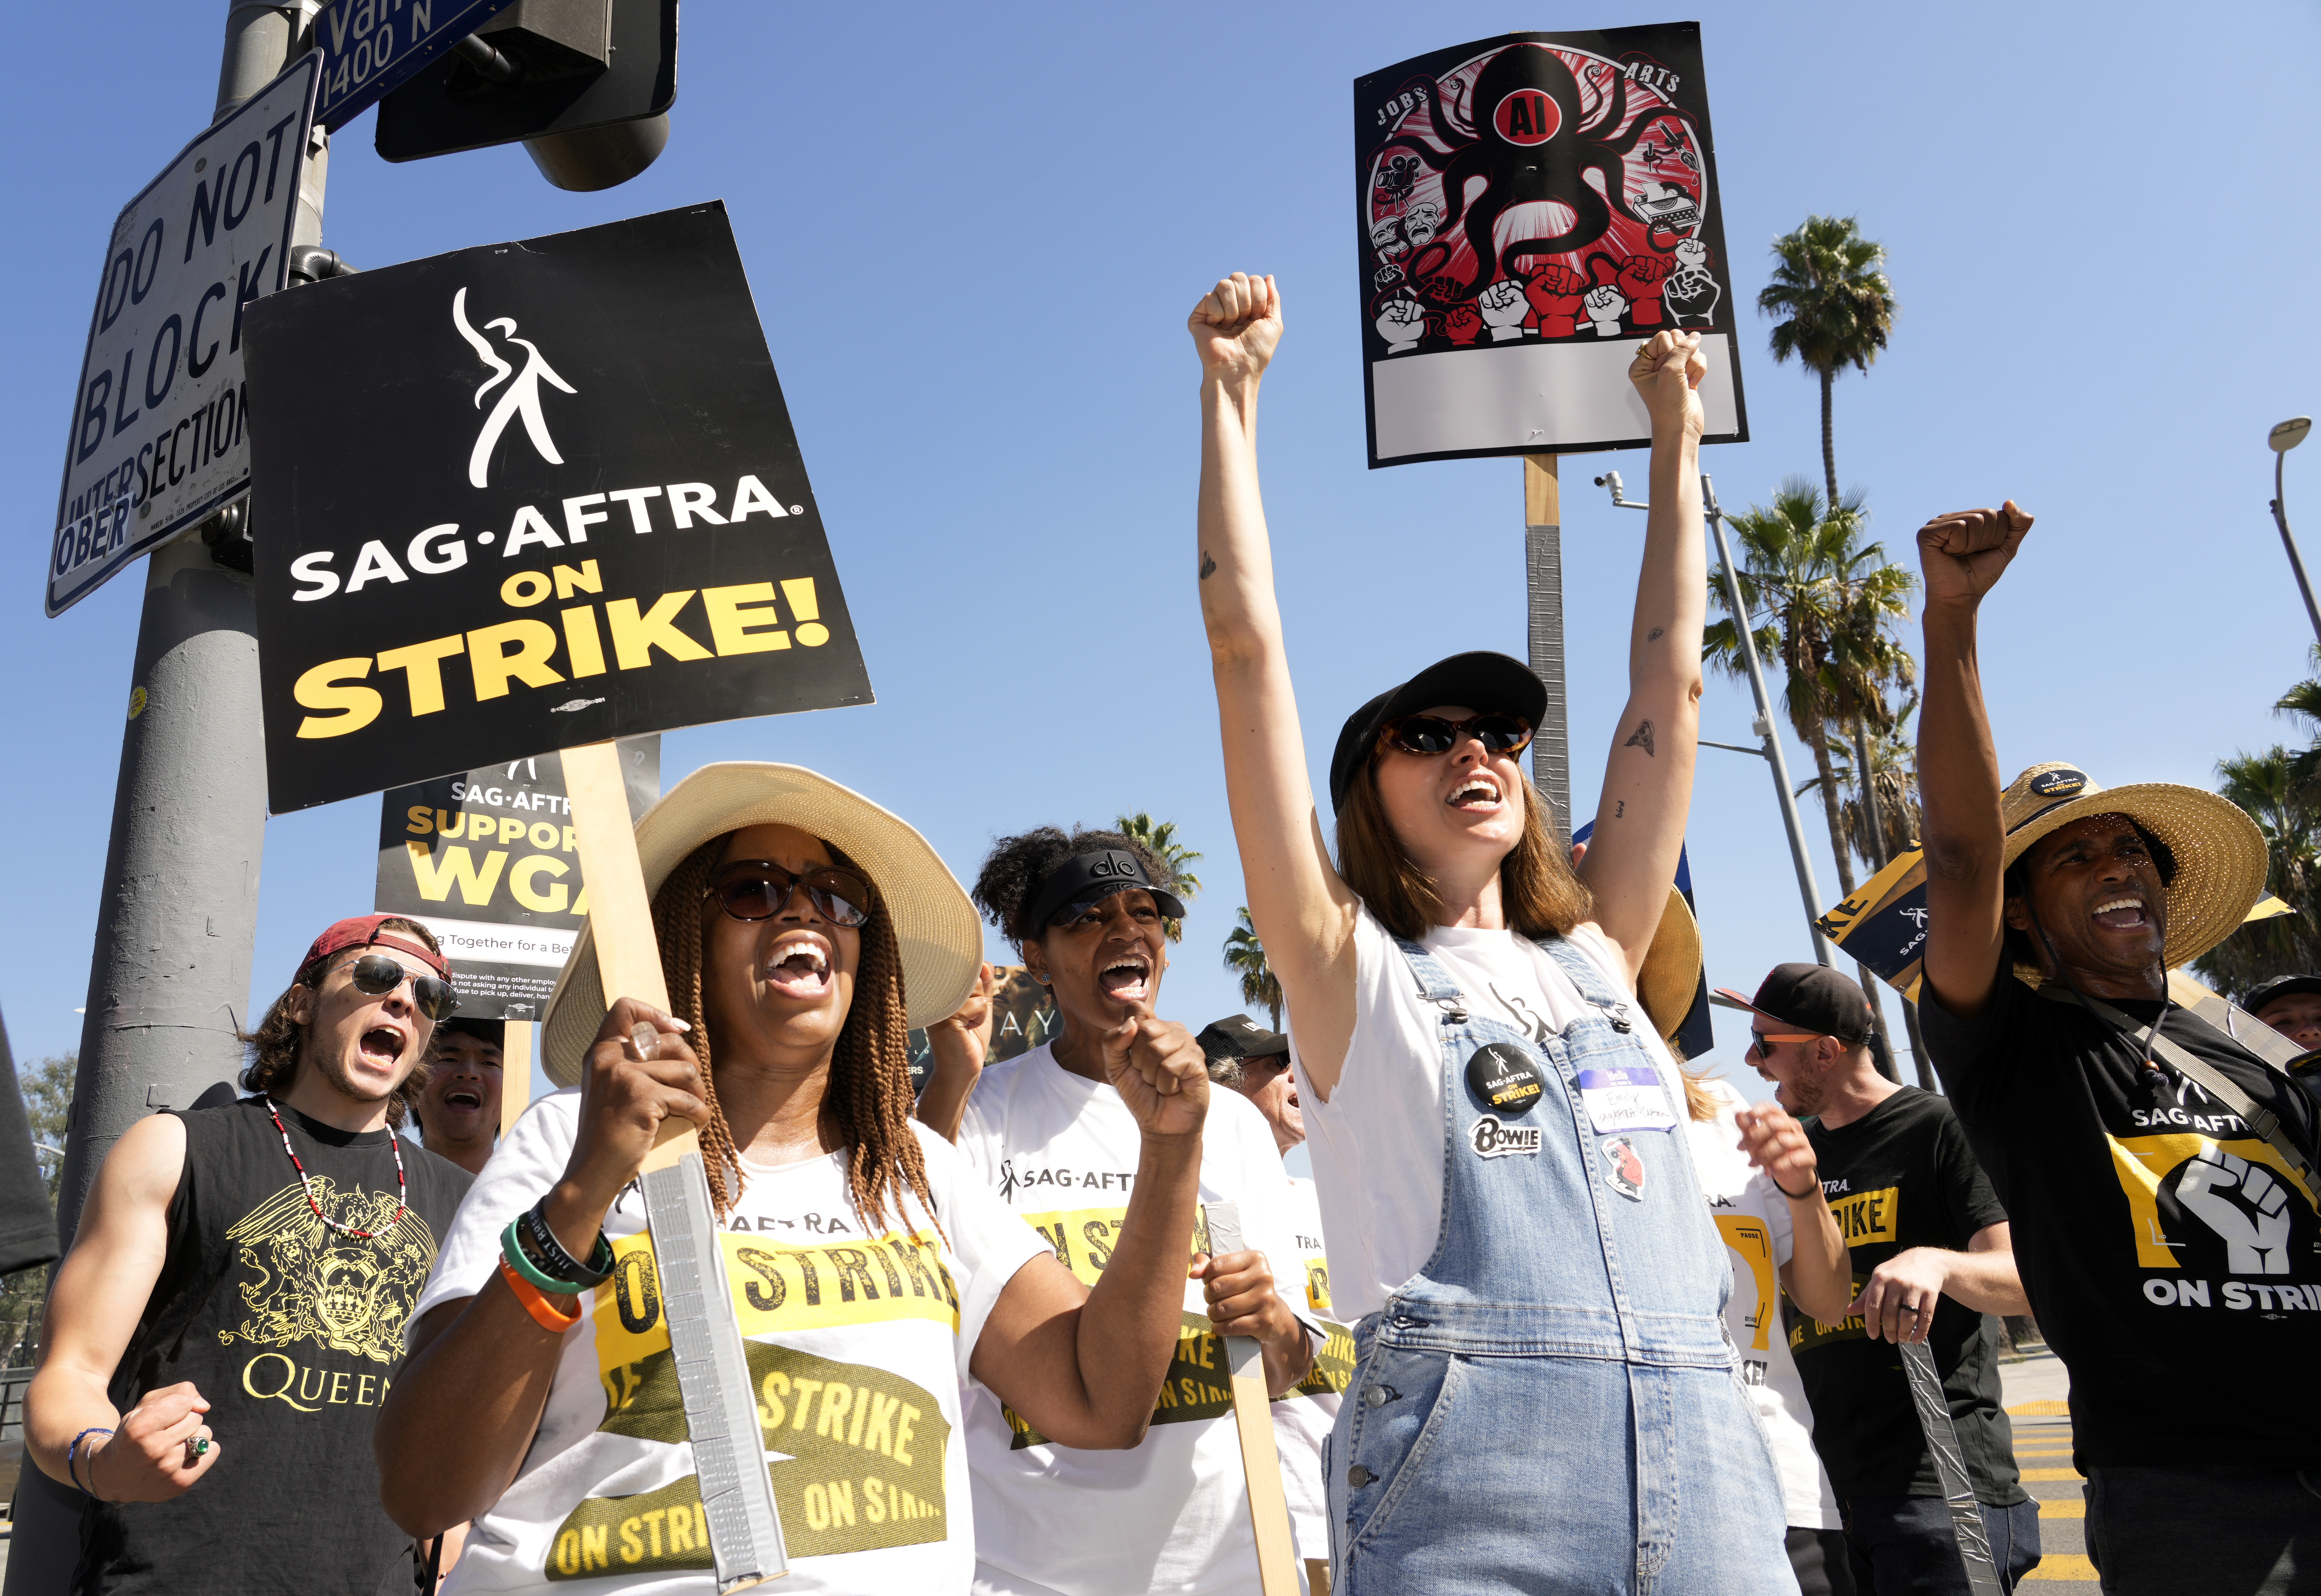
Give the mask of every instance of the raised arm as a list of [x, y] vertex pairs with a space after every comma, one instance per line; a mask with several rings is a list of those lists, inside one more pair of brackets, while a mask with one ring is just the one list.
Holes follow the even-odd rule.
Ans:
[[1982, 509], [1938, 516], [1920, 530], [1918, 539], [1925, 586], [1918, 762], [1928, 898], [1928, 938], [1922, 969], [1928, 991], [1951, 1014], [1968, 1019], [1980, 1011], [1998, 978], [2002, 937], [2004, 838], [2000, 807], [2001, 779], [1980, 682], [1977, 644], [1979, 605], [2014, 557], [2033, 521], [2009, 500], [1998, 510]]
[[1274, 589], [1270, 546], [1259, 485], [1255, 436], [1259, 383], [1282, 333], [1280, 295], [1272, 278], [1236, 273], [1224, 280], [1194, 308], [1188, 324], [1201, 360], [1202, 449], [1197, 565], [1203, 615], [1212, 657], [1230, 807], [1254, 925], [1294, 1017], [1304, 1068], [1325, 1099], [1336, 1082], [1353, 1025], [1355, 898], [1333, 866], [1313, 797]]
[[[209, 1400], [188, 1382], [150, 1391], [128, 1416], [117, 1413], [108, 1386], [162, 1272], [168, 1242], [168, 1211], [182, 1174], [186, 1145], [185, 1124], [172, 1115], [157, 1114], [132, 1125], [107, 1155], [91, 1193], [72, 1250], [60, 1268], [48, 1301], [38, 1369], [26, 1396], [24, 1437], [29, 1454], [45, 1474], [111, 1500], [158, 1501], [181, 1494], [214, 1464], [224, 1443], [214, 1440], [205, 1455], [187, 1467], [184, 1442], [211, 1436], [205, 1420]], [[70, 1467], [66, 1456], [77, 1436], [94, 1427], [116, 1432], [88, 1436]]]
[[1651, 416], [1650, 510], [1630, 639], [1630, 695], [1616, 727], [1592, 838], [1579, 872], [1596, 898], [1596, 923], [1626, 956], [1631, 980], [1641, 968], [1672, 888], [1689, 807], [1696, 755], [1707, 584], [1698, 445], [1706, 418], [1696, 389], [1707, 372], [1698, 333], [1661, 332], [1640, 351], [1628, 372]]

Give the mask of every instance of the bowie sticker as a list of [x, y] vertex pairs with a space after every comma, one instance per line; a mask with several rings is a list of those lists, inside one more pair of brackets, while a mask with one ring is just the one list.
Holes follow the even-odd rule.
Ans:
[[1506, 1126], [1495, 1117], [1487, 1115], [1479, 1117], [1470, 1134], [1470, 1145], [1477, 1155], [1487, 1160], [1518, 1154], [1535, 1157], [1541, 1147], [1541, 1130], [1536, 1127], [1516, 1127]]

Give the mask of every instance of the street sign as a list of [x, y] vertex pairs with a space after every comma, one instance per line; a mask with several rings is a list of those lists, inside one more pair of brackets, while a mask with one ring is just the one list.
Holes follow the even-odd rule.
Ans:
[[[550, 752], [387, 790], [383, 796], [374, 910], [407, 916], [428, 926], [453, 962], [463, 1017], [518, 1021], [538, 1021], [589, 909], [560, 754]], [[631, 819], [638, 818], [660, 796], [660, 738], [647, 735], [618, 745]]]
[[323, 58], [315, 115], [321, 125], [333, 132], [449, 50], [456, 43], [505, 8], [512, 0], [334, 0], [315, 17], [315, 42]]
[[189, 529], [249, 488], [250, 457], [242, 349], [248, 303], [283, 287], [308, 148], [320, 55], [308, 53], [226, 118], [200, 134], [121, 212], [108, 244], [77, 388], [46, 581], [45, 612], [53, 618], [140, 555]]
[[871, 702], [869, 679], [724, 207], [715, 203], [553, 236], [479, 248], [315, 283], [262, 305], [250, 321], [259, 641], [271, 805], [278, 813], [551, 749], [719, 720]]
[[1734, 333], [1739, 307], [1725, 239], [1698, 23], [1681, 23], [1588, 32], [1513, 34], [1431, 52], [1356, 80], [1354, 102], [1361, 333], [1371, 467], [1494, 454], [1554, 454], [1647, 445], [1650, 421], [1625, 373], [1638, 348], [1663, 328], [1699, 332], [1708, 372], [1699, 390], [1708, 422], [1704, 442], [1747, 441]]

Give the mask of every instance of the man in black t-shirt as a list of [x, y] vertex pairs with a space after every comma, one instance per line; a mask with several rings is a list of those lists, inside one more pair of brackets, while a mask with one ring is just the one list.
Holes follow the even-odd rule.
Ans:
[[455, 1006], [447, 965], [431, 934], [412, 921], [378, 915], [338, 922], [320, 936], [255, 1034], [243, 1084], [255, 1095], [214, 1108], [156, 1114], [131, 1126], [105, 1157], [48, 1303], [49, 1328], [24, 1408], [27, 1450], [42, 1472], [84, 1494], [77, 1596], [223, 1591], [262, 1596], [366, 1596], [413, 1590], [412, 1543], [383, 1512], [370, 1438], [375, 1418], [403, 1359], [405, 1326], [470, 1176], [392, 1130], [421, 1084], [433, 1024]]
[[1786, 1310], [1789, 1345], [1815, 1419], [1814, 1439], [1842, 1509], [1854, 1579], [1864, 1592], [1969, 1592], [1944, 1491], [1916, 1408], [1898, 1345], [1922, 1342], [1933, 1355], [1997, 1566], [2007, 1589], [2040, 1562], [2037, 1506], [2020, 1487], [1985, 1314], [2025, 1311], [2010, 1247], [2007, 1218], [1943, 1099], [1879, 1074], [1868, 1045], [1872, 1020], [1862, 988], [1836, 971], [1811, 963], [1779, 965], [1750, 999], [1727, 990], [1722, 995], [1754, 1011], [1750, 1061], [1775, 1086], [1778, 1101], [1805, 1122], [1824, 1192], [1847, 1248], [1846, 1263], [1823, 1278], [1799, 1253]]
[[2070, 1372], [2077, 1464], [2088, 1477], [2086, 1542], [2108, 1592], [2225, 1596], [2307, 1589], [2321, 1533], [2321, 1388], [2311, 1370], [2321, 1336], [2321, 1238], [2310, 1172], [2316, 1111], [2309, 1096], [2224, 1032], [2168, 1001], [2168, 972], [2230, 935], [2262, 891], [2267, 852], [2254, 823], [2217, 795], [2163, 783], [2105, 790], [2069, 764], [2034, 765], [2002, 791], [1974, 652], [1977, 610], [2031, 525], [2013, 504], [1936, 518], [1918, 534], [1927, 593], [1920, 746], [1928, 917], [1921, 1006], [1928, 1043], [1960, 1117], [2016, 1224], [2016, 1255], [2037, 1321]]

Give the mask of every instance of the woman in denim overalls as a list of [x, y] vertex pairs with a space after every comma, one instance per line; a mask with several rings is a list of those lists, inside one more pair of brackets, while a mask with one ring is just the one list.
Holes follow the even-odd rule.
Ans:
[[[1281, 332], [1279, 296], [1270, 278], [1222, 280], [1188, 319], [1204, 369], [1198, 584], [1214, 660], [1230, 797], [1253, 920], [1287, 999], [1331, 1258], [1333, 1296], [1355, 1308], [1359, 1369], [1324, 1456], [1337, 1596], [1516, 1590], [1716, 1596], [1793, 1591], [1779, 1483], [1722, 1327], [1731, 1271], [1690, 1164], [1678, 1072], [1634, 998], [1635, 981], [1670, 891], [1690, 796], [1706, 590], [1697, 455], [1705, 364], [1697, 334], [1661, 332], [1639, 349], [1627, 374], [1652, 420], [1651, 509], [1630, 643], [1630, 697], [1613, 740], [1592, 846], [1576, 874], [1515, 761], [1546, 707], [1538, 679], [1503, 655], [1457, 654], [1362, 707], [1342, 732], [1331, 772], [1341, 855], [1333, 867], [1316, 820], [1275, 598], [1252, 442], [1258, 384]], [[1463, 602], [1419, 566], [1372, 588], [1364, 635], [1388, 636], [1397, 613]]]

